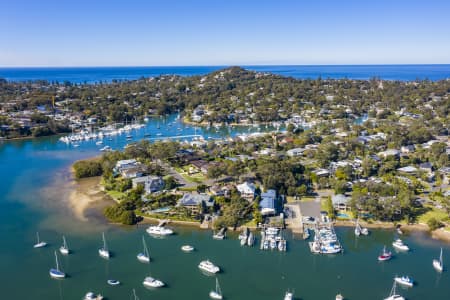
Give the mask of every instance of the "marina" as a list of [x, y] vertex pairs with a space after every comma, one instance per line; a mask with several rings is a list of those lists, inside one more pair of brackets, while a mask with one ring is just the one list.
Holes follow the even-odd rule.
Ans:
[[328, 222], [326, 223], [317, 223], [315, 227], [314, 241], [308, 243], [310, 248], [311, 253], [318, 254], [336, 254], [344, 251], [339, 241], [334, 228], [333, 224]]

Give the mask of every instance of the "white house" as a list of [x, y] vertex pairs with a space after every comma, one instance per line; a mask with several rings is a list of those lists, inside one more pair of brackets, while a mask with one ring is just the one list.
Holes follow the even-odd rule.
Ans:
[[293, 157], [297, 156], [301, 156], [305, 150], [304, 148], [295, 148], [293, 149], [287, 150], [286, 153], [288, 156]]
[[236, 187], [238, 191], [241, 195], [241, 197], [250, 201], [251, 201], [254, 199], [256, 187], [255, 186], [253, 183], [245, 182], [243, 183], [236, 186]]
[[164, 183], [163, 179], [159, 176], [143, 176], [145, 177], [140, 177], [132, 179], [132, 184], [133, 188], [135, 188], [139, 185], [143, 185], [145, 193], [148, 194], [153, 193], [159, 191], [164, 188]]

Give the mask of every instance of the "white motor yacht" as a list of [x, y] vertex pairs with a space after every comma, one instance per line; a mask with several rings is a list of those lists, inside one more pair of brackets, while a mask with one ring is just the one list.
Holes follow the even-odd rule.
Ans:
[[200, 264], [198, 266], [200, 269], [209, 273], [213, 273], [214, 274], [220, 272], [220, 268], [208, 260], [207, 260], [200, 262]]
[[396, 282], [404, 286], [411, 287], [413, 287], [414, 283], [413, 279], [411, 277], [407, 276], [403, 276], [399, 277], [397, 276], [394, 278], [395, 282]]
[[147, 287], [157, 288], [162, 287], [165, 285], [163, 282], [152, 277], [149, 276], [145, 278], [143, 282], [143, 285]]
[[393, 247], [397, 249], [397, 250], [404, 251], [408, 251], [410, 250], [408, 246], [406, 244], [405, 245], [401, 239], [398, 239], [396, 240], [392, 243]]
[[166, 228], [162, 226], [149, 226], [146, 231], [147, 231], [148, 234], [153, 235], [164, 236], [173, 234], [173, 231], [170, 229]]

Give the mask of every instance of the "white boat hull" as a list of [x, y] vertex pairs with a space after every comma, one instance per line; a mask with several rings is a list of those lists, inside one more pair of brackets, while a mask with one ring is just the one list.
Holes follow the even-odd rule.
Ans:
[[441, 272], [443, 271], [443, 266], [440, 262], [440, 261], [435, 259], [434, 261], [433, 259], [433, 266], [436, 271]]
[[213, 299], [223, 299], [223, 296], [214, 291], [211, 291], [209, 294], [210, 298]]
[[60, 247], [59, 252], [60, 250], [60, 253], [64, 255], [68, 255], [70, 252], [70, 250], [68, 248]]
[[403, 279], [399, 277], [395, 277], [395, 279], [394, 279], [397, 283], [407, 287], [413, 287], [413, 283], [412, 281], [408, 281], [402, 280]]
[[137, 257], [138, 260], [143, 263], [148, 263], [150, 262], [150, 258], [149, 257], [144, 255], [145, 254], [138, 254]]
[[41, 242], [36, 244], [32, 247], [37, 248], [41, 248], [47, 246], [47, 243], [45, 242]]
[[110, 254], [109, 251], [103, 249], [99, 249], [99, 256], [103, 258], [108, 259], [110, 258]]
[[60, 271], [53, 269], [52, 268], [49, 272], [50, 276], [53, 278], [58, 279], [62, 279], [66, 277], [66, 274]]

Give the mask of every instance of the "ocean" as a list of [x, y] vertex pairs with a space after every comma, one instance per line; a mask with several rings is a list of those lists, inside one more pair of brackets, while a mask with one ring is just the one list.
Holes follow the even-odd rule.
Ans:
[[[132, 80], [144, 77], [152, 77], [167, 74], [174, 74], [182, 76], [201, 75], [207, 74], [227, 67], [228, 66], [186, 66], [164, 67], [52, 67], [20, 68], [0, 68], [0, 77], [10, 81], [46, 80], [51, 82], [54, 81], [62, 82], [67, 81], [74, 83], [85, 83], [110, 82], [113, 80]], [[268, 72], [284, 76], [288, 76], [300, 79], [315, 79], [320, 77], [324, 79], [328, 78], [339, 79], [343, 78], [368, 80], [375, 77], [387, 80], [412, 81], [418, 79], [426, 79], [436, 81], [450, 78], [450, 64], [440, 64], [438, 65], [291, 65], [243, 66], [243, 68], [260, 72]]]

